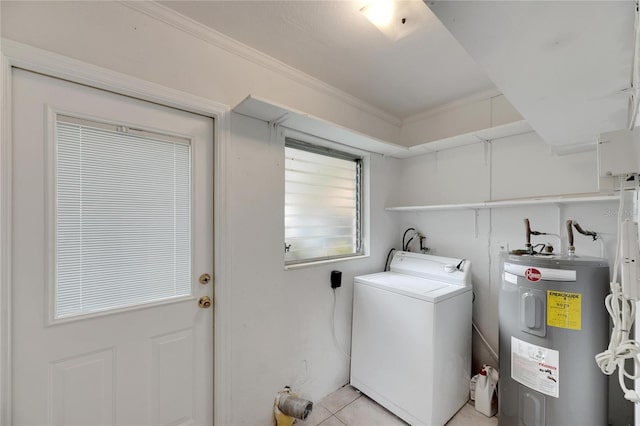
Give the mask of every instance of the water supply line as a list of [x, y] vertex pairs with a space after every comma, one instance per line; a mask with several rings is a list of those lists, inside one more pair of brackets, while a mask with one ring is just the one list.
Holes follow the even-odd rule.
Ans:
[[402, 243], [402, 251], [407, 251], [408, 246], [411, 241], [415, 236], [415, 234], [410, 238], [408, 242], [405, 243], [406, 236], [409, 231], [416, 231], [416, 229], [412, 227], [408, 228], [408, 230], [407, 228], [403, 234]]
[[525, 230], [525, 250], [530, 254], [534, 253], [533, 252], [533, 248], [531, 244], [531, 236], [532, 232], [530, 226], [530, 222], [528, 218], [524, 218]]
[[416, 235], [418, 235], [420, 248], [420, 252], [423, 254], [424, 254], [428, 253], [430, 249], [427, 247], [426, 247], [424, 243], [427, 237], [419, 233]]
[[598, 239], [598, 234], [596, 233], [597, 232], [584, 230], [576, 221], [573, 221], [573, 224], [576, 230], [583, 235], [588, 236], [592, 236], [594, 242]]
[[[410, 251], [410, 244], [416, 237], [419, 241], [419, 249], [420, 253], [425, 254], [429, 252], [429, 248], [424, 245], [424, 240], [425, 242], [426, 237], [414, 228], [410, 227], [411, 228], [406, 229], [403, 235], [402, 242], [401, 251]], [[413, 235], [407, 240], [407, 234], [411, 231], [413, 231]]]
[[472, 321], [472, 326], [475, 330], [488, 350], [492, 356], [496, 361], [499, 361], [499, 357], [487, 340], [483, 334], [479, 329], [475, 322]]
[[568, 238], [569, 243], [568, 252], [568, 256], [575, 256], [574, 236], [573, 231], [573, 227], [581, 234], [587, 236], [591, 236], [594, 242], [600, 238], [600, 236], [597, 232], [585, 230], [581, 227], [577, 221], [573, 220], [567, 220], [566, 222]]
[[392, 254], [392, 253], [397, 250], [395, 248], [391, 248], [388, 253], [385, 263], [385, 265], [383, 271], [388, 271], [389, 269], [389, 261]]
[[528, 254], [534, 254], [533, 245], [532, 247], [531, 240], [531, 235], [545, 235], [547, 234], [539, 231], [533, 231], [531, 228], [530, 224], [530, 220], [527, 218], [524, 219], [525, 229], [526, 238], [525, 249]]
[[575, 256], [575, 249], [574, 242], [573, 227], [572, 229], [573, 221], [571, 220], [567, 220], [566, 223], [568, 238], [568, 255], [571, 256]]

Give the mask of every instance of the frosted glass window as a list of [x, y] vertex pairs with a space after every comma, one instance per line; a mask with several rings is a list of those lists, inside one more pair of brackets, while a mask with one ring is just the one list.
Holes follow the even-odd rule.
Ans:
[[61, 116], [56, 123], [56, 145], [55, 308], [54, 317], [58, 319], [171, 299], [191, 295], [191, 148], [188, 140]]
[[290, 264], [352, 256], [361, 254], [361, 159], [349, 154], [311, 145], [291, 139], [286, 139], [285, 158], [285, 262]]

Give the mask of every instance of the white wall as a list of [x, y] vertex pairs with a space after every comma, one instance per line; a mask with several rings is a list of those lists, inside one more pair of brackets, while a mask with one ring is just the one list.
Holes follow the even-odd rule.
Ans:
[[342, 287], [337, 290], [337, 338], [343, 349], [350, 353], [351, 308], [353, 276], [382, 270], [386, 251], [395, 235], [394, 215], [383, 210], [392, 185], [387, 176], [393, 175], [397, 160], [387, 159], [375, 154], [371, 156], [370, 187], [372, 254], [370, 258], [285, 270], [283, 251], [284, 219], [284, 141], [269, 142], [269, 127], [264, 122], [234, 114], [232, 121], [234, 140], [232, 149], [231, 214], [229, 226], [232, 230], [233, 316], [233, 404], [234, 424], [269, 424], [272, 416], [270, 409], [275, 391], [285, 385], [292, 385], [304, 395], [315, 401], [348, 382], [348, 360], [333, 343], [331, 324], [333, 294], [329, 284], [330, 270], [342, 270]]
[[[286, 385], [292, 385], [306, 397], [317, 400], [348, 382], [348, 361], [333, 343], [330, 324], [333, 296], [329, 283], [330, 271], [335, 269], [343, 271], [343, 287], [337, 290], [337, 336], [344, 349], [350, 351], [352, 276], [381, 270], [395, 230], [395, 216], [384, 211], [391, 184], [387, 176], [395, 175], [395, 160], [372, 155], [370, 173], [371, 197], [371, 257], [287, 271], [283, 268], [284, 156], [282, 144], [270, 143], [267, 123], [234, 114], [232, 118], [232, 137], [227, 180], [230, 212], [227, 228], [232, 238], [229, 259], [232, 282], [216, 283], [232, 287], [232, 365], [231, 424], [236, 425], [267, 425], [273, 422], [272, 407], [276, 392]], [[251, 93], [386, 140], [393, 140], [400, 129], [341, 100], [230, 53], [119, 3], [105, 2], [0, 2], [3, 37], [44, 49], [217, 101], [232, 105]]]
[[[534, 196], [597, 192], [596, 151], [563, 156], [554, 155], [535, 133], [492, 141], [486, 148], [482, 143], [401, 161], [398, 178], [401, 191], [394, 192], [393, 205], [419, 205], [474, 202]], [[500, 245], [508, 245], [509, 249], [524, 248], [525, 237], [523, 219], [530, 218], [532, 229], [562, 235], [562, 251], [567, 248], [566, 219], [575, 219], [586, 229], [597, 231], [603, 235], [604, 246], [575, 232], [576, 254], [582, 256], [605, 256], [612, 266], [615, 255], [615, 245], [618, 202], [592, 202], [582, 204], [553, 205], [469, 210], [415, 212], [399, 213], [398, 233], [409, 227], [414, 227], [427, 236], [426, 245], [432, 249], [433, 254], [471, 259], [472, 263], [472, 278], [476, 297], [473, 306], [473, 319], [485, 336], [494, 350], [498, 351], [498, 305]], [[624, 400], [614, 377], [610, 386], [610, 424], [625, 425], [633, 423], [632, 405]], [[473, 340], [473, 365], [476, 370], [484, 363], [498, 365], [474, 331]], [[550, 236], [532, 236], [532, 243], [550, 242], [559, 250], [558, 238]], [[623, 215], [630, 217], [634, 209], [629, 201]]]
[[[494, 140], [488, 144], [480, 143], [404, 160], [400, 163], [399, 186], [403, 190], [394, 192], [392, 205], [418, 205], [477, 202], [534, 196], [597, 192], [596, 151], [560, 156], [552, 154], [545, 143], [534, 133]], [[533, 229], [562, 235], [562, 250], [567, 248], [565, 224], [567, 219], [575, 219], [585, 228], [600, 232], [604, 235], [606, 254], [610, 259], [614, 254], [617, 202], [578, 204], [475, 210], [398, 213], [400, 220], [398, 233], [412, 225], [427, 236], [426, 245], [432, 249], [434, 254], [471, 259], [475, 294], [474, 320], [496, 351], [498, 344], [498, 332], [497, 301], [499, 281], [498, 275], [500, 246], [506, 243], [510, 249], [523, 248], [525, 240], [523, 218], [529, 217]], [[578, 234], [575, 239], [577, 254], [601, 256], [601, 244]], [[474, 343], [474, 365], [485, 363], [497, 364], [475, 338]], [[559, 250], [559, 241], [553, 237], [534, 237], [533, 242], [550, 242]]]
[[403, 160], [399, 179], [404, 190], [394, 192], [393, 205], [464, 203], [569, 193], [580, 193], [597, 192], [598, 188], [595, 151], [562, 156], [553, 155], [546, 144], [534, 133], [499, 139], [488, 144], [480, 143]]

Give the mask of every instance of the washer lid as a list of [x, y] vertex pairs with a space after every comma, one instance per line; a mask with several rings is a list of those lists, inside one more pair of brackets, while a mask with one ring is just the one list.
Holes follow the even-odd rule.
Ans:
[[401, 294], [431, 302], [437, 302], [441, 300], [447, 299], [459, 293], [470, 291], [471, 287], [464, 287], [443, 282], [390, 271], [356, 277], [354, 282], [375, 287], [395, 293]]

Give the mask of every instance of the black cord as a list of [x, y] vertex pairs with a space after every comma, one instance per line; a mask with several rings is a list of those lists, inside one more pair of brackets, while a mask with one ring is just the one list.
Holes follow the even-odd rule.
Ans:
[[388, 252], [388, 253], [385, 264], [384, 269], [383, 271], [387, 271], [389, 266], [389, 261], [391, 254], [397, 249], [393, 248]]
[[542, 247], [538, 253], [542, 253], [542, 252], [546, 246], [547, 245], [543, 243], [539, 243], [539, 244], [534, 245], [532, 248], [534, 252], [535, 255], [535, 248], [539, 246], [543, 246]]
[[407, 251], [409, 247], [409, 245], [414, 238], [415, 237], [411, 237], [407, 242], [405, 246], [403, 248], [404, 251]]
[[[402, 249], [405, 250], [406, 250], [405, 246], [405, 239], [408, 232], [412, 230], [415, 231], [415, 228], [409, 228], [404, 232], [402, 240]], [[408, 241], [410, 242], [413, 237]], [[407, 244], [408, 246], [408, 243]]]
[[461, 268], [466, 259], [461, 259], [461, 260], [457, 266], [456, 267], [457, 270], [461, 271]]

